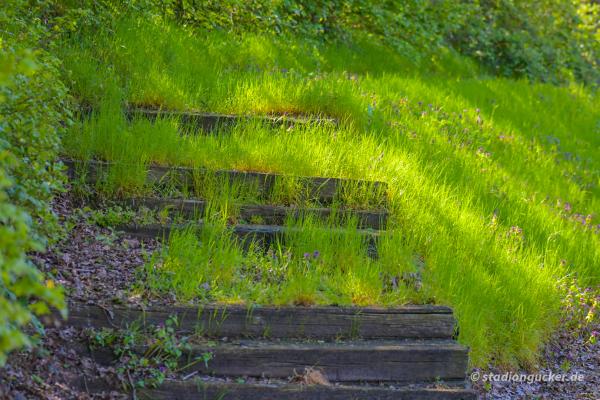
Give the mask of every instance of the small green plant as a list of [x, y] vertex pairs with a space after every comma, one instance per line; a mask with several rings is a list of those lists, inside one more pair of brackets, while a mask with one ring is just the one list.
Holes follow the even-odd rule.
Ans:
[[568, 373], [570, 371], [571, 367], [571, 363], [567, 360], [566, 359], [560, 364], [560, 368], [564, 373]]
[[133, 208], [129, 205], [124, 206], [118, 205], [107, 205], [115, 203], [108, 202], [103, 204], [98, 204], [94, 209], [87, 206], [74, 210], [67, 221], [67, 225], [71, 227], [79, 221], [84, 221], [89, 224], [97, 225], [106, 228], [115, 228], [121, 226], [132, 224], [145, 225], [160, 223], [166, 224], [169, 222], [179, 221], [179, 215], [175, 214], [171, 215], [163, 210], [155, 210], [142, 206]]
[[85, 213], [88, 224], [89, 223], [98, 225], [102, 227], [115, 227], [119, 225], [131, 223], [135, 216], [135, 212], [131, 210], [126, 210], [119, 206], [113, 206], [111, 207], [105, 207], [101, 209], [92, 209], [88, 208], [83, 210]]
[[570, 285], [562, 287], [568, 292], [562, 302], [566, 312], [566, 316], [563, 322], [563, 327], [585, 339], [589, 344], [595, 344], [600, 336], [600, 333], [594, 328], [600, 320], [600, 289], [581, 288], [576, 281], [572, 281]]
[[122, 330], [109, 329], [105, 328], [101, 330], [92, 330], [89, 335], [89, 343], [92, 348], [110, 348], [118, 360], [117, 371], [122, 382], [131, 388], [157, 388], [169, 374], [174, 373], [189, 367], [201, 361], [208, 369], [208, 363], [212, 358], [212, 352], [206, 352], [182, 367], [179, 360], [190, 347], [186, 338], [180, 338], [176, 337], [177, 318], [172, 316], [167, 319], [164, 324], [153, 326], [147, 331], [142, 331], [138, 325], [131, 325]]
[[492, 386], [490, 382], [486, 381], [483, 385], [484, 385], [484, 389], [486, 392], [490, 392], [492, 388]]
[[205, 366], [205, 368], [208, 368], [208, 364], [211, 359], [212, 361], [213, 355], [213, 353], [209, 352], [205, 352], [201, 354], [200, 358], [203, 362]]

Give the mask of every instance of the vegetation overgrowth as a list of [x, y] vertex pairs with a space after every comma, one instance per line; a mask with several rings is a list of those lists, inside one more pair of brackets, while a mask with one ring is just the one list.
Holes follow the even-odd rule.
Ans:
[[[392, 216], [389, 228], [404, 256], [395, 258], [397, 275], [382, 274], [380, 267], [364, 269], [364, 275], [343, 282], [378, 287], [377, 295], [363, 296], [357, 304], [381, 304], [387, 281], [402, 274], [412, 253], [424, 257], [423, 286], [431, 299], [454, 306], [459, 320], [461, 340], [472, 346], [473, 363], [480, 364], [493, 358], [502, 363], [531, 362], [560, 315], [562, 281], [577, 278], [581, 284], [598, 284], [599, 238], [595, 212], [598, 208], [598, 97], [589, 89], [577, 84], [561, 87], [482, 76], [472, 63], [448, 52], [457, 71], [411, 70], [399, 54], [381, 43], [356, 41], [350, 49], [335, 45], [316, 46], [299, 38], [281, 40], [268, 35], [254, 33], [237, 37], [195, 31], [166, 23], [126, 18], [116, 23], [114, 33], [66, 48], [64, 59], [83, 99], [96, 105], [96, 112], [67, 133], [64, 150], [72, 157], [87, 159], [91, 157], [139, 165], [141, 181], [131, 186], [132, 173], [125, 174], [117, 187], [143, 187], [145, 164], [151, 163], [276, 172], [292, 175], [327, 176], [380, 180], [389, 184], [388, 203]], [[314, 296], [331, 291], [322, 268], [317, 275], [290, 272], [304, 266], [303, 253], [315, 251], [338, 256], [324, 268], [330, 273], [358, 271], [350, 265], [371, 265], [351, 255], [330, 250], [356, 247], [354, 243], [338, 247], [333, 238], [316, 240], [312, 249], [294, 250], [288, 278], [269, 284], [247, 275], [248, 265], [277, 271], [281, 266], [255, 255], [245, 255], [220, 233], [200, 241], [215, 245], [202, 247], [189, 232], [172, 238], [162, 260], [148, 263], [150, 289], [170, 288], [182, 298], [205, 295], [207, 286], [218, 300], [314, 303], [348, 303], [356, 300], [351, 297]], [[191, 134], [176, 120], [126, 121], [121, 110], [125, 103], [168, 108], [256, 114], [283, 113], [334, 116], [341, 121], [339, 126], [311, 125], [282, 129], [250, 123], [212, 134]], [[417, 300], [413, 293], [395, 298], [397, 302]], [[92, 55], [98, 47], [103, 50], [100, 57]], [[260, 295], [243, 291], [260, 288]]]
[[420, 303], [426, 300], [426, 293], [412, 285], [419, 271], [395, 239], [385, 234], [379, 239], [378, 255], [376, 259], [369, 256], [370, 236], [356, 230], [356, 220], [346, 221], [345, 229], [330, 229], [330, 223], [318, 221], [311, 215], [306, 215], [301, 218], [288, 221], [285, 226], [291, 231], [283, 240], [277, 240], [266, 250], [254, 242], [244, 244], [234, 238], [232, 231], [219, 217], [205, 220], [203, 228], [199, 230], [192, 227], [172, 233], [163, 251], [154, 255], [141, 272], [142, 276], [135, 290], [145, 294], [149, 292], [160, 295], [173, 294], [183, 301], [195, 300], [231, 303], [288, 304], [307, 306], [318, 304], [359, 305], [395, 305], [408, 302]]
[[[154, 255], [141, 272], [140, 287], [159, 293], [174, 292], [179, 298], [280, 303], [392, 304], [431, 300], [454, 307], [460, 325], [459, 340], [471, 346], [472, 364], [529, 365], [535, 363], [539, 350], [560, 319], [562, 302], [574, 282], [583, 287], [600, 284], [599, 185], [600, 101], [595, 88], [598, 82], [598, 6], [591, 2], [440, 2], [390, 2], [375, 6], [369, 2], [315, 3], [314, 7], [295, 2], [233, 1], [200, 5], [169, 1], [93, 2], [81, 8], [56, 3], [46, 11], [62, 44], [53, 51], [62, 60], [63, 78], [78, 103], [95, 111], [68, 129], [63, 138], [65, 156], [86, 160], [93, 158], [117, 161], [130, 167], [113, 170], [106, 190], [121, 195], [144, 193], [148, 163], [277, 172], [292, 176], [328, 176], [378, 180], [388, 183], [389, 231], [383, 236], [383, 256], [374, 262], [364, 255], [364, 243], [351, 234], [321, 236], [318, 221], [289, 222], [302, 227], [299, 236], [265, 254], [255, 249], [245, 253], [233, 242], [224, 223], [199, 232], [185, 231], [172, 236], [162, 253]], [[337, 117], [340, 126], [308, 125], [285, 130], [251, 122], [209, 135], [192, 134], [175, 119], [127, 121], [122, 112], [126, 106], [248, 114], [294, 114]], [[356, 204], [371, 206], [365, 192], [352, 195]], [[215, 204], [232, 203], [236, 196], [226, 191]], [[284, 197], [290, 199], [297, 188], [292, 186]]]
[[[52, 306], [66, 312], [61, 288], [55, 286], [53, 279], [44, 277], [26, 256], [27, 252], [43, 250], [48, 241], [54, 241], [59, 231], [56, 218], [50, 206], [50, 201], [54, 193], [62, 188], [62, 177], [59, 167], [54, 164], [59, 147], [59, 135], [70, 120], [67, 91], [59, 72], [60, 60], [47, 49], [40, 48], [40, 42], [49, 39], [48, 29], [36, 18], [38, 7], [31, 7], [23, 2], [8, 0], [0, 8], [0, 101], [0, 366], [4, 365], [7, 352], [34, 344], [31, 332], [37, 337], [44, 331], [37, 317], [49, 313]], [[32, 324], [36, 329], [25, 333], [24, 328]]]

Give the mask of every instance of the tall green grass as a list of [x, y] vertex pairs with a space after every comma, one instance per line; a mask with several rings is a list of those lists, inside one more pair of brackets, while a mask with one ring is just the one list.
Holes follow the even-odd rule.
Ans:
[[183, 301], [194, 299], [224, 302], [253, 302], [261, 304], [286, 304], [305, 305], [326, 304], [349, 305], [395, 305], [426, 300], [427, 295], [420, 285], [420, 276], [410, 254], [391, 233], [382, 233], [377, 259], [370, 256], [369, 237], [357, 230], [357, 220], [349, 218], [341, 229], [334, 220], [320, 221], [310, 214], [285, 222], [290, 234], [276, 240], [268, 249], [254, 242], [248, 244], [236, 238], [223, 215], [214, 210], [222, 210], [220, 203], [206, 210], [203, 229], [189, 227], [172, 233], [160, 253], [156, 253], [145, 266], [137, 290], [148, 291], [155, 295], [173, 295]]
[[[151, 290], [175, 290], [184, 298], [199, 296], [197, 284], [208, 282], [212, 298], [265, 302], [386, 304], [431, 300], [454, 307], [460, 325], [460, 341], [471, 346], [472, 364], [532, 364], [560, 317], [564, 283], [576, 280], [583, 285], [600, 284], [599, 186], [600, 100], [597, 94], [577, 85], [560, 87], [482, 76], [476, 67], [449, 52], [418, 66], [366, 37], [347, 48], [334, 45], [317, 47], [298, 38], [283, 39], [264, 36], [231, 37], [212, 33], [195, 32], [157, 22], [124, 19], [110, 37], [83, 37], [63, 49], [65, 64], [71, 71], [74, 94], [100, 111], [65, 136], [65, 154], [84, 159], [94, 157], [118, 161], [130, 159], [153, 163], [275, 172], [296, 176], [332, 176], [386, 181], [391, 232], [381, 246], [387, 249], [379, 261], [364, 258], [364, 246], [355, 238], [322, 237], [313, 220], [290, 242], [292, 258], [284, 269], [285, 250], [273, 249], [277, 264], [256, 251], [244, 256], [228, 239], [196, 238], [187, 233], [173, 239], [161, 259], [174, 260], [171, 269], [180, 280], [166, 286], [160, 271], [148, 273]], [[298, 126], [288, 131], [252, 122], [215, 135], [181, 135], [182, 126], [174, 120], [128, 122], [109, 104], [124, 104], [251, 114], [282, 113], [329, 115], [340, 119], [340, 126]], [[422, 292], [389, 296], [382, 288], [390, 282], [390, 270], [422, 277]], [[297, 193], [292, 180], [280, 186], [281, 202]], [[302, 255], [319, 249], [322, 264], [306, 263]], [[256, 275], [268, 276], [268, 270], [278, 271], [271, 280], [256, 281]], [[351, 193], [358, 204], [369, 196]]]

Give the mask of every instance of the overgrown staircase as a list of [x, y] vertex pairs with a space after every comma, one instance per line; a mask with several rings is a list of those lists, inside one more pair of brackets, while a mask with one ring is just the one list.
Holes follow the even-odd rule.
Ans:
[[[455, 323], [451, 309], [445, 306], [415, 305], [390, 308], [329, 307], [276, 307], [207, 305], [199, 306], [101, 306], [93, 304], [72, 303], [68, 324], [80, 328], [125, 328], [136, 322], [143, 328], [163, 324], [173, 316], [177, 316], [176, 334], [191, 338], [191, 347], [181, 357], [182, 375], [187, 379], [167, 380], [157, 388], [138, 390], [136, 394], [158, 399], [309, 399], [475, 399], [475, 394], [469, 388], [465, 378], [468, 365], [468, 349], [454, 341]], [[354, 216], [362, 233], [370, 238], [373, 250], [369, 253], [375, 258], [378, 232], [386, 227], [387, 212], [383, 209], [365, 211], [344, 207], [339, 210], [331, 206], [344, 185], [366, 185], [374, 192], [385, 194], [385, 183], [305, 177], [300, 180], [308, 196], [318, 201], [319, 207], [304, 208], [293, 204], [279, 205], [242, 204], [234, 230], [239, 237], [266, 244], [286, 235], [285, 218], [307, 212], [325, 219], [334, 214]], [[168, 209], [201, 228], [207, 201], [199, 198], [137, 198], [118, 201], [133, 208], [144, 206], [155, 210]], [[168, 183], [188, 192], [201, 169], [149, 166], [148, 182], [155, 185]], [[261, 192], [268, 192], [279, 175], [236, 171], [218, 171], [217, 175], [226, 181], [237, 180], [257, 188]], [[100, 161], [84, 163], [66, 160], [70, 176], [91, 184], [101, 180], [110, 164]], [[179, 114], [179, 118], [200, 127], [205, 134], [221, 123], [231, 124], [240, 119], [233, 116], [216, 118], [213, 114]], [[120, 226], [129, 235], [164, 239], [172, 229], [182, 225]], [[115, 358], [111, 350], [82, 347], [79, 351], [101, 363], [110, 364]], [[92, 377], [81, 377], [80, 383], [91, 391], [110, 389], [106, 383]], [[208, 353], [212, 354], [209, 362], [188, 362]], [[129, 114], [156, 117], [157, 112], [142, 111]], [[270, 123], [289, 123], [288, 119], [271, 118]], [[144, 345], [135, 351], [146, 352]]]

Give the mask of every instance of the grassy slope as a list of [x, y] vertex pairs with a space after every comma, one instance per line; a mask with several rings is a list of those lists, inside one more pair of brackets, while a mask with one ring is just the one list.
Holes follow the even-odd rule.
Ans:
[[[437, 302], [453, 305], [460, 323], [460, 340], [472, 347], [472, 362], [479, 366], [493, 358], [498, 363], [533, 363], [537, 351], [557, 321], [564, 285], [576, 278], [583, 285], [600, 284], [600, 236], [597, 229], [599, 201], [600, 98], [577, 85], [562, 88], [483, 76], [472, 64], [448, 52], [425, 64], [415, 65], [387, 49], [362, 37], [350, 47], [318, 47], [297, 39], [285, 41], [273, 37], [251, 36], [236, 39], [211, 33], [196, 33], [158, 23], [124, 21], [111, 38], [93, 38], [65, 47], [63, 57], [72, 74], [74, 93], [86, 102], [105, 107], [97, 119], [73, 130], [65, 139], [66, 153], [80, 157], [96, 155], [112, 159], [273, 171], [295, 174], [379, 179], [389, 183], [394, 238], [402, 250], [425, 256], [424, 288]], [[218, 138], [178, 136], [176, 121], [165, 121], [154, 126], [139, 121], [130, 126], [114, 113], [114, 103], [121, 99], [134, 104], [162, 106], [168, 108], [243, 113], [285, 112], [336, 116], [344, 122], [340, 129], [309, 127], [288, 132], [253, 126], [242, 126], [232, 134]], [[402, 268], [392, 255], [381, 268]], [[316, 293], [307, 280], [299, 292]], [[378, 283], [372, 274], [354, 281]], [[416, 300], [410, 294], [397, 297], [396, 301]], [[341, 252], [330, 266], [349, 257]], [[383, 301], [376, 295], [358, 302]], [[256, 295], [236, 293], [243, 298], [257, 299]], [[182, 260], [189, 248], [181, 246]], [[352, 270], [359, 273], [360, 259]]]

